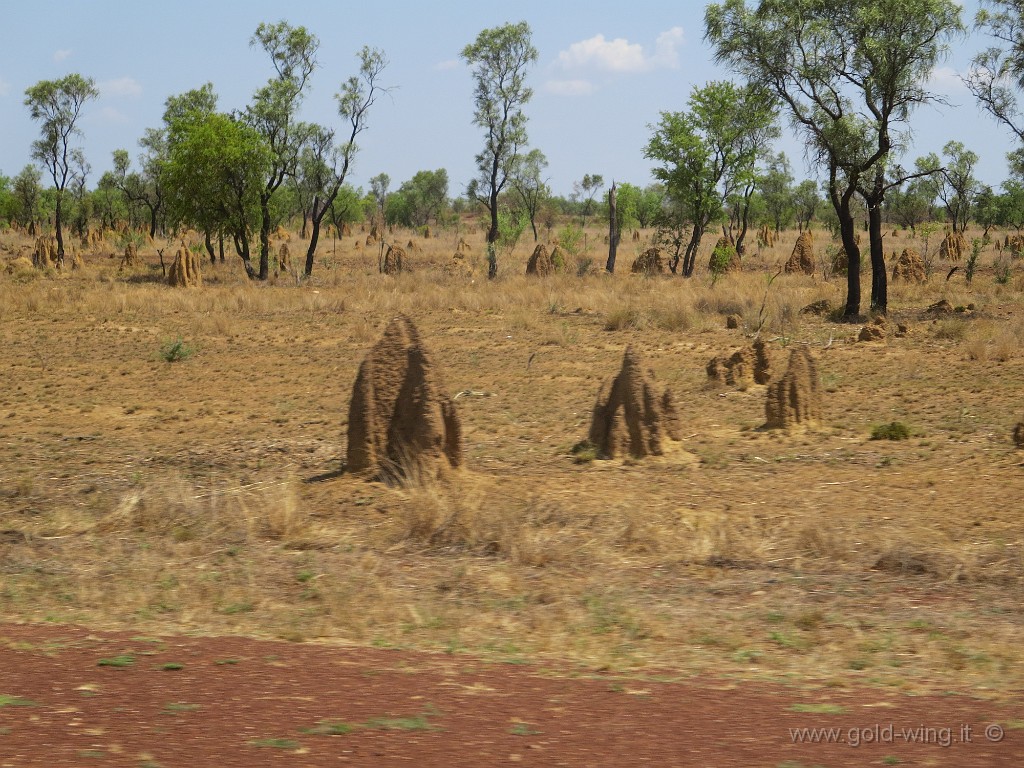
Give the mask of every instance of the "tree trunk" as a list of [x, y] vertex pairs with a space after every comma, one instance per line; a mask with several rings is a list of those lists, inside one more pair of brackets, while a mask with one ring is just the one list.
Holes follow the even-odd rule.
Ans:
[[740, 230], [739, 235], [736, 239], [735, 246], [737, 254], [742, 257], [744, 254], [744, 240], [749, 228], [749, 213], [752, 196], [754, 189], [752, 186], [749, 192], [745, 193], [744, 201], [740, 217]]
[[882, 216], [881, 201], [876, 199], [869, 203], [869, 241], [871, 258], [872, 274], [871, 309], [883, 314], [887, 313], [887, 279], [882, 232]]
[[210, 259], [211, 266], [216, 264], [216, 255], [213, 247], [211, 233], [209, 229], [205, 229], [204, 232], [204, 244]]
[[218, 242], [219, 260], [222, 265], [225, 261], [225, 256], [224, 235], [223, 231], [219, 232]]
[[266, 192], [260, 195], [261, 216], [260, 239], [260, 257], [258, 279], [265, 280], [269, 279], [270, 246], [270, 215], [269, 206], [270, 196]]
[[840, 221], [840, 231], [842, 243], [847, 256], [848, 267], [847, 284], [847, 300], [844, 312], [844, 319], [852, 321], [859, 317], [860, 313], [861, 290], [860, 285], [860, 251], [855, 239], [855, 232], [856, 226], [849, 208], [849, 200], [847, 199], [842, 209], [837, 211]]
[[687, 278], [692, 277], [695, 268], [696, 258], [702, 236], [704, 230], [703, 226], [695, 225], [689, 242], [686, 249], [683, 268], [683, 277]]
[[258, 279], [258, 274], [251, 262], [248, 237], [244, 234], [234, 233], [233, 236], [236, 250], [242, 260], [247, 276], [251, 279]]
[[62, 227], [62, 196], [59, 191], [56, 197], [55, 216], [55, 228], [57, 244], [57, 268], [63, 268], [65, 259], [64, 245]]
[[497, 190], [491, 192], [490, 201], [490, 227], [487, 236], [488, 279], [494, 279], [497, 275], [497, 256], [496, 245], [499, 235], [498, 206]]
[[303, 239], [307, 238], [309, 218], [309, 213], [304, 210], [302, 216], [302, 226], [300, 236]]
[[159, 209], [159, 205], [154, 206], [150, 206], [150, 239], [156, 239], [157, 224]]
[[619, 237], [619, 233], [617, 221], [617, 210], [616, 189], [614, 181], [613, 182], [608, 196], [609, 204], [609, 253], [606, 265], [606, 272], [610, 274], [614, 273]]
[[321, 211], [320, 215], [314, 214], [311, 218], [312, 227], [309, 245], [307, 251], [305, 263], [304, 274], [307, 278], [311, 276], [313, 269], [315, 253], [319, 238], [323, 214]]

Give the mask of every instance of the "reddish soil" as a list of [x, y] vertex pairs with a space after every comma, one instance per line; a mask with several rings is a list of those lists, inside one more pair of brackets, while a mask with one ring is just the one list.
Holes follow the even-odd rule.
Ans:
[[[870, 765], [1013, 766], [1024, 764], [1024, 732], [1019, 701], [988, 702], [963, 695], [909, 696], [882, 689], [790, 687], [763, 683], [705, 679], [668, 682], [580, 674], [570, 670], [491, 663], [463, 656], [263, 641], [245, 638], [142, 637], [64, 626], [0, 625], [0, 766], [309, 766], [359, 765], [486, 766], [511, 763], [540, 766], [866, 766]], [[795, 729], [834, 728], [842, 743], [796, 743]], [[858, 747], [850, 739], [863, 732]]]

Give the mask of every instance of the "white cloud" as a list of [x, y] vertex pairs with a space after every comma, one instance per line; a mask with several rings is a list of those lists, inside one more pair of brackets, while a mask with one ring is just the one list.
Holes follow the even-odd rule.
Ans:
[[575, 80], [549, 80], [544, 85], [544, 89], [550, 93], [561, 96], [575, 96], [588, 95], [596, 89], [590, 81], [577, 79]]
[[127, 97], [137, 97], [141, 95], [143, 90], [141, 84], [133, 78], [125, 76], [120, 78], [101, 82], [97, 86], [102, 96]]
[[652, 65], [656, 68], [678, 68], [679, 64], [678, 53], [678, 48], [682, 46], [685, 41], [683, 27], [676, 26], [660, 34], [656, 40], [655, 53], [651, 60]]
[[571, 44], [568, 49], [559, 53], [559, 61], [567, 68], [578, 68], [591, 67], [617, 72], [627, 72], [642, 71], [645, 67], [645, 59], [642, 46], [638, 44], [632, 44], [622, 37], [607, 41], [602, 33], [586, 40]]
[[683, 28], [677, 26], [660, 34], [656, 40], [653, 53], [646, 52], [640, 43], [631, 43], [625, 38], [606, 39], [602, 33], [588, 39], [571, 44], [568, 49], [558, 53], [558, 61], [565, 69], [588, 68], [620, 73], [636, 73], [662, 68], [674, 68], [678, 66], [678, 48], [684, 41]]
[[115, 123], [124, 123], [128, 122], [127, 116], [120, 111], [112, 107], [106, 106], [100, 109], [97, 114], [100, 120], [104, 122]]
[[54, 62], [60, 62], [66, 59], [74, 52], [70, 49], [61, 49], [54, 52], [53, 57]]
[[965, 90], [966, 87], [961, 79], [961, 74], [954, 68], [947, 66], [942, 66], [934, 68], [930, 76], [928, 84], [930, 88], [941, 93], [950, 94], [959, 91]]
[[460, 65], [458, 60], [451, 59], [449, 60], [441, 61], [435, 65], [435, 70], [441, 71], [445, 71], [454, 69]]
[[7, 96], [10, 92], [11, 84], [0, 77], [0, 96]]

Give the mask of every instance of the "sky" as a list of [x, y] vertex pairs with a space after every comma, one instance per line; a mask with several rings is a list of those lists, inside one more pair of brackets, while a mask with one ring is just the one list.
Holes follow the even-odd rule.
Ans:
[[[110, 0], [15, 0], [4, 4], [5, 41], [0, 49], [0, 173], [12, 177], [30, 162], [30, 144], [39, 134], [23, 102], [26, 87], [73, 72], [95, 79], [102, 96], [83, 111], [80, 142], [93, 169], [90, 186], [112, 165], [111, 152], [124, 147], [135, 159], [145, 128], [159, 127], [166, 98], [212, 82], [222, 110], [241, 109], [274, 72], [265, 51], [248, 43], [259, 23], [283, 20], [306, 27], [321, 39], [316, 70], [300, 118], [342, 128], [334, 97], [342, 82], [359, 70], [356, 55], [363, 44], [382, 49], [390, 61], [380, 81], [393, 89], [373, 107], [350, 181], [367, 189], [370, 177], [387, 172], [395, 188], [421, 170], [447, 169], [452, 196], [461, 195], [474, 173], [474, 157], [483, 145], [483, 134], [473, 123], [473, 84], [470, 71], [458, 55], [483, 29], [526, 20], [540, 58], [527, 77], [535, 95], [526, 108], [530, 145], [546, 153], [548, 179], [554, 193], [567, 196], [586, 173], [643, 186], [652, 181], [650, 162], [642, 153], [661, 112], [684, 110], [691, 91], [710, 80], [730, 78], [730, 73], [716, 66], [703, 35], [704, 2], [649, 0], [598, 3], [593, 0], [520, 0], [515, 3], [488, 3], [477, 0], [357, 2], [346, 0], [306, 0], [302, 3], [177, 0], [176, 4]], [[976, 33], [955, 42], [949, 58], [933, 73], [932, 87], [949, 105], [921, 107], [912, 118], [913, 139], [906, 162], [957, 139], [981, 156], [976, 173], [982, 181], [996, 186], [1006, 178], [1005, 154], [1014, 148], [1010, 134], [982, 112], [959, 80], [975, 51], [989, 43]], [[777, 149], [787, 152], [797, 178], [817, 178], [817, 170], [805, 163], [803, 146], [786, 124]], [[972, 21], [978, 1], [963, 2], [965, 25]]]

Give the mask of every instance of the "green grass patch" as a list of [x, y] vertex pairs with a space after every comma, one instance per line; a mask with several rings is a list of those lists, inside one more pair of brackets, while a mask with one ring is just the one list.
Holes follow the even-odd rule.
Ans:
[[18, 707], [39, 706], [36, 702], [22, 697], [0, 694], [0, 708], [5, 707]]
[[163, 712], [165, 714], [176, 714], [186, 712], [193, 712], [200, 709], [201, 705], [192, 703], [170, 702], [164, 705]]
[[349, 734], [360, 726], [340, 721], [329, 721], [325, 720], [320, 722], [315, 726], [302, 732], [313, 735], [327, 735], [332, 736]]
[[131, 666], [134, 664], [135, 660], [134, 656], [125, 654], [112, 657], [103, 658], [98, 661], [97, 666], [104, 667], [123, 668]]
[[176, 671], [184, 669], [184, 664], [176, 662], [169, 662], [162, 665], [161, 669], [165, 671]]
[[532, 728], [527, 723], [514, 723], [510, 729], [510, 734], [518, 736], [527, 736], [540, 734], [541, 732]]
[[428, 717], [423, 714], [409, 717], [383, 717], [373, 718], [365, 722], [365, 727], [369, 729], [382, 730], [425, 731], [441, 730], [436, 726], [428, 721]]

